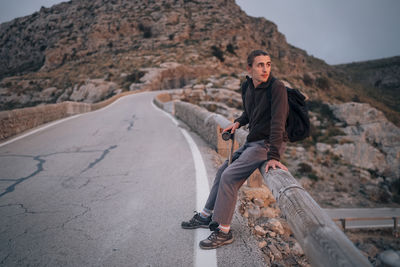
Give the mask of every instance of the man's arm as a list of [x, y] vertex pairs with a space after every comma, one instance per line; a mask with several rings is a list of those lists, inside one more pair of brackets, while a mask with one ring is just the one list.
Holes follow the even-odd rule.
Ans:
[[234, 119], [234, 123], [230, 125], [226, 128], [223, 131], [223, 132], [231, 130], [229, 131], [233, 134], [235, 131], [237, 129], [244, 125], [246, 125], [249, 121], [245, 110], [240, 117], [235, 120]]
[[240, 117], [234, 120], [234, 123], [239, 123], [239, 125], [237, 128], [248, 124], [249, 123], [249, 119], [247, 114], [245, 106], [246, 104], [246, 94], [248, 85], [248, 81], [245, 81], [241, 86], [242, 95], [242, 99], [243, 111]]
[[230, 131], [231, 134], [233, 134], [237, 128], [238, 129], [240, 126], [241, 125], [237, 122], [234, 122], [234, 123], [230, 125], [226, 128], [223, 131], [223, 132]]
[[246, 111], [244, 110], [240, 117], [234, 120], [234, 123], [238, 123], [239, 124], [238, 128], [245, 125], [249, 123], [249, 121]]
[[271, 118], [270, 143], [270, 147], [268, 152], [267, 157], [268, 162], [266, 172], [271, 166], [274, 170], [277, 167], [286, 170], [288, 169], [280, 162], [280, 152], [279, 152], [283, 142], [283, 138], [285, 130], [285, 126], [289, 108], [288, 106], [287, 93], [286, 89], [281, 81], [277, 81], [272, 85], [271, 92]]

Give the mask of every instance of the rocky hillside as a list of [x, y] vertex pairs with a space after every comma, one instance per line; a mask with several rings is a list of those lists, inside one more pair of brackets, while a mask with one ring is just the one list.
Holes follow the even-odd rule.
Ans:
[[[194, 103], [232, 119], [241, 113], [240, 82], [244, 77], [246, 55], [250, 50], [262, 48], [270, 51], [274, 75], [293, 86], [299, 88], [309, 96], [312, 122], [312, 136], [303, 142], [289, 145], [284, 158], [291, 172], [323, 207], [375, 207], [400, 205], [400, 129], [390, 122], [400, 125], [399, 99], [397, 93], [399, 86], [399, 57], [387, 60], [336, 66], [332, 66], [287, 43], [275, 24], [265, 19], [247, 16], [233, 0], [74, 0], [47, 8], [43, 8], [38, 12], [0, 25], [0, 110], [4, 110], [70, 100], [94, 103], [123, 91], [143, 89], [156, 90], [175, 88], [184, 88], [174, 94], [173, 98]], [[279, 242], [272, 246], [268, 245], [268, 255], [284, 242]], [[272, 228], [267, 222], [259, 227]], [[269, 229], [268, 236], [277, 236]], [[274, 256], [286, 253], [286, 248]]]
[[[386, 112], [392, 120], [394, 120], [396, 124], [399, 124], [397, 115], [400, 111], [400, 63], [400, 56], [397, 57], [361, 62], [339, 65], [335, 66], [336, 70], [350, 83], [359, 91], [364, 91], [364, 93], [372, 99], [379, 99], [380, 104], [379, 108], [387, 111], [390, 109], [395, 112]], [[361, 101], [357, 98], [353, 100]]]
[[[162, 88], [181, 87], [193, 78], [208, 77], [210, 73], [221, 75], [238, 75], [242, 77], [247, 53], [254, 48], [263, 48], [269, 51], [274, 62], [273, 71], [276, 76], [288, 80], [295, 86], [302, 88], [310, 97], [334, 101], [344, 101], [352, 98], [352, 90], [341, 81], [332, 79], [333, 69], [322, 61], [307, 55], [305, 51], [289, 45], [275, 24], [264, 19], [247, 16], [233, 0], [204, 0], [200, 1], [180, 0], [166, 0], [162, 1], [142, 0], [131, 1], [125, 0], [73, 0], [47, 8], [43, 8], [38, 12], [0, 25], [0, 110], [36, 105], [42, 103], [52, 103], [66, 100], [95, 102], [124, 90], [134, 90], [142, 86], [141, 77], [147, 73], [146, 68], [154, 68], [168, 62], [180, 63], [183, 67], [178, 70], [173, 69], [159, 77], [156, 83], [161, 84]], [[99, 83], [102, 87], [101, 94], [91, 93]], [[159, 85], [150, 88], [159, 89]]]
[[[333, 156], [343, 158], [350, 164], [372, 172], [378, 172], [378, 177], [388, 177], [391, 185], [399, 174], [399, 151], [398, 128], [386, 122], [384, 115], [372, 107], [380, 107], [393, 122], [399, 117], [398, 96], [394, 94], [398, 87], [399, 57], [378, 61], [336, 66], [330, 66], [299, 49], [288, 44], [275, 24], [264, 19], [247, 16], [233, 0], [162, 0], [73, 0], [47, 8], [43, 8], [38, 12], [0, 25], [0, 110], [65, 101], [97, 102], [122, 91], [143, 89], [154, 90], [174, 88], [185, 88], [189, 91], [180, 98], [232, 118], [240, 113], [241, 103], [239, 85], [245, 74], [245, 62], [248, 52], [253, 49], [263, 48], [270, 52], [273, 62], [273, 73], [283, 80], [305, 92], [310, 98], [311, 109], [314, 113], [315, 121], [312, 138], [305, 145]], [[383, 100], [370, 93], [372, 87], [389, 92], [394, 98], [392, 108]], [[347, 105], [342, 103], [349, 102], [368, 102], [371, 106]], [[306, 169], [313, 169], [308, 174], [314, 177], [318, 172], [315, 166], [302, 166]], [[346, 138], [331, 138], [345, 134]], [[318, 143], [330, 145], [323, 148]], [[317, 163], [323, 166], [325, 161]]]

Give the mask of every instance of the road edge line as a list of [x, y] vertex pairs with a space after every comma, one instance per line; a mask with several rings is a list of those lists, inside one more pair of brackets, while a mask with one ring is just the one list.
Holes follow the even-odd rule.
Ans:
[[[209, 187], [207, 174], [205, 165], [199, 149], [197, 145], [193, 139], [185, 129], [181, 128], [180, 129], [188, 144], [191, 151], [194, 162], [196, 175], [196, 209], [199, 211], [203, 209], [203, 206], [207, 199], [209, 192]], [[206, 229], [196, 229], [195, 232], [194, 266], [199, 267], [207, 266], [208, 267], [216, 267], [217, 265], [216, 250], [204, 250], [199, 247], [199, 242], [204, 239], [207, 238], [210, 233], [210, 231]], [[157, 107], [152, 100], [151, 103], [154, 108], [160, 111], [172, 120], [177, 127], [179, 124], [177, 120], [170, 114], [162, 109]]]

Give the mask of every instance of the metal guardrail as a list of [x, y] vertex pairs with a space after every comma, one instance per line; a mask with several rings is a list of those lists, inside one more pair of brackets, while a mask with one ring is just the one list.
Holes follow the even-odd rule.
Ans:
[[372, 266], [368, 260], [354, 245], [331, 219], [328, 215], [314, 200], [290, 173], [279, 169], [275, 170], [270, 170], [265, 174], [266, 163], [259, 169], [263, 174], [264, 180], [274, 196], [281, 211], [291, 228], [296, 239], [300, 244], [304, 251], [312, 266]]
[[[341, 208], [337, 209], [325, 209], [325, 212], [331, 217], [334, 222], [340, 222], [341, 226], [344, 231], [350, 228], [365, 228], [388, 227], [393, 227], [393, 233], [398, 236], [399, 232], [399, 227], [400, 209], [398, 208]], [[356, 225], [353, 223], [348, 228], [347, 222], [359, 222], [357, 221], [362, 221], [366, 223]], [[377, 222], [374, 224], [365, 224], [372, 221]], [[387, 223], [389, 221], [392, 223]]]

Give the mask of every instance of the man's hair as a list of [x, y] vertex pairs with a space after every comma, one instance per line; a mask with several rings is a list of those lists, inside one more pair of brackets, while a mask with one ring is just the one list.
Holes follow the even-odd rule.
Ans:
[[248, 55], [247, 62], [248, 66], [251, 67], [254, 61], [255, 57], [262, 55], [265, 56], [269, 55], [266, 51], [262, 50], [254, 50]]

